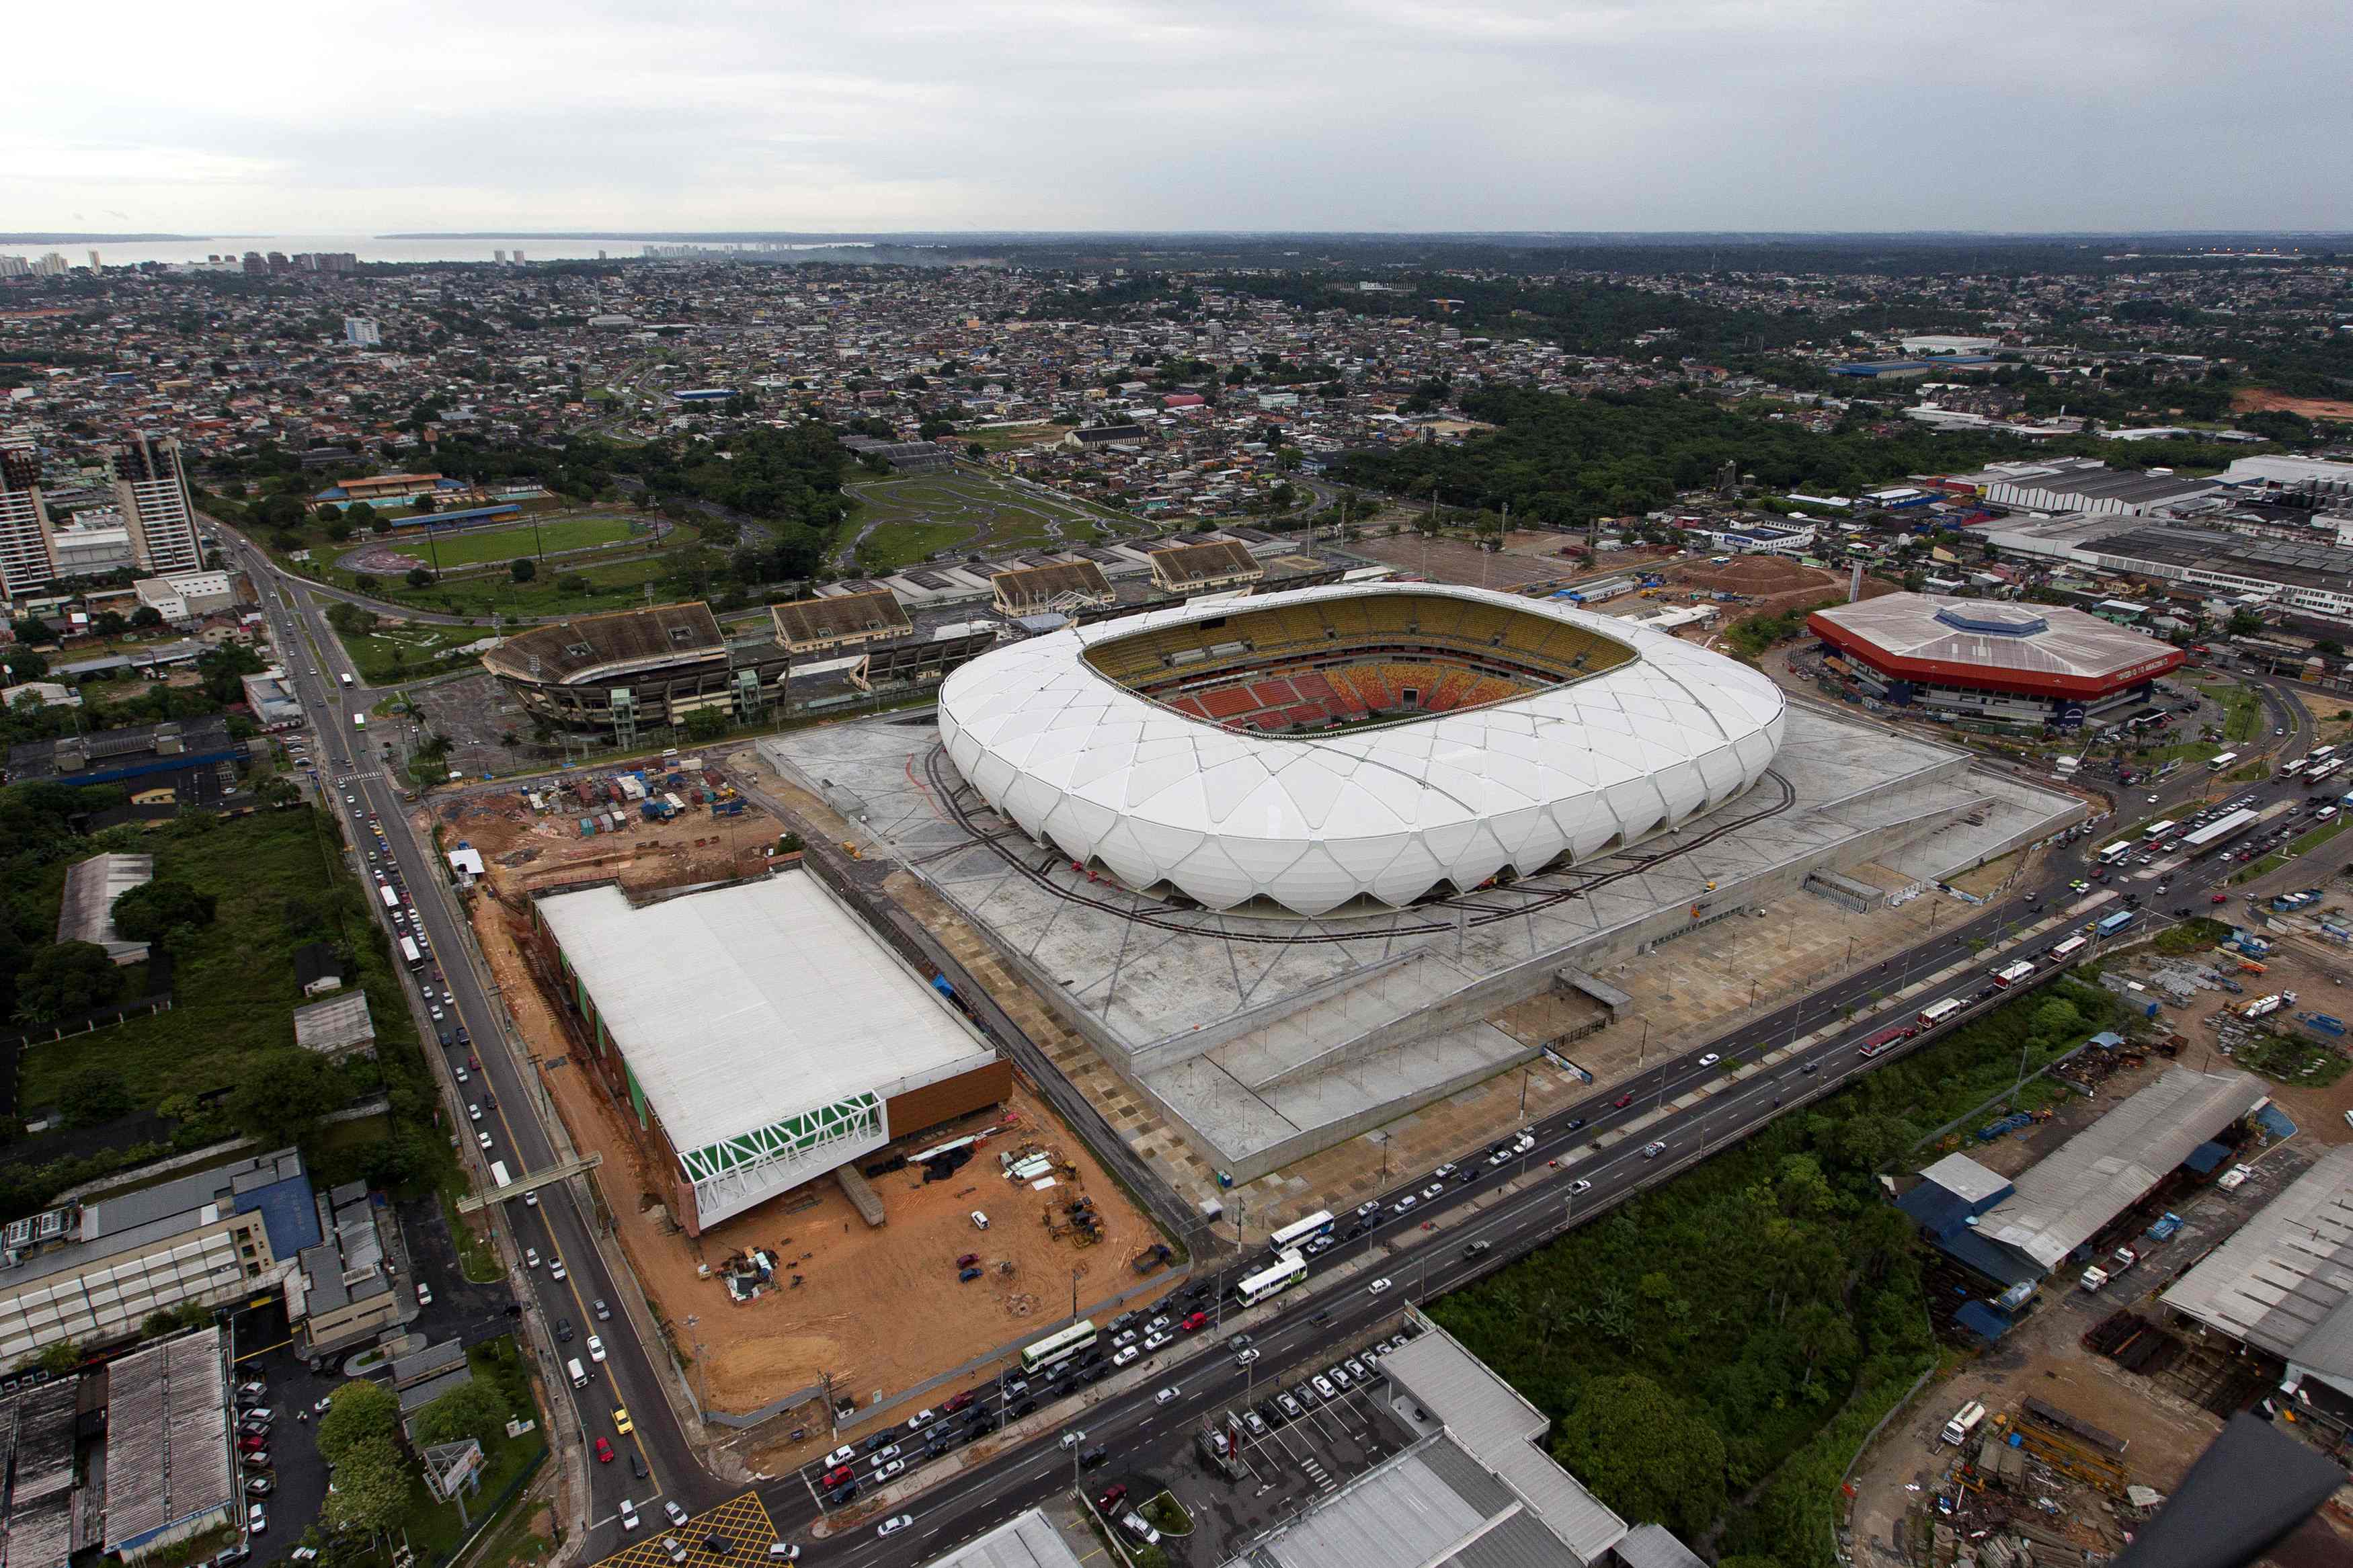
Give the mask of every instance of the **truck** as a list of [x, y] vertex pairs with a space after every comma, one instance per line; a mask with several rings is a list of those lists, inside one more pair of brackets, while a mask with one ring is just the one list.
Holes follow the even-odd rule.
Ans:
[[511, 1178], [503, 1162], [493, 1160], [490, 1165], [490, 1173], [494, 1188], [502, 1188], [511, 1184]]
[[2240, 1005], [2237, 1010], [2240, 1016], [2246, 1019], [2254, 1019], [2263, 1017], [2279, 1010], [2283, 1004], [2283, 998], [2277, 993], [2258, 997]]
[[729, 817], [742, 815], [745, 811], [747, 803], [740, 799], [714, 800], [712, 804], [712, 814], [717, 817]]
[[1958, 1446], [1963, 1444], [1983, 1420], [1988, 1411], [1981, 1402], [1971, 1400], [1962, 1405], [1941, 1430], [1940, 1441], [1947, 1445]]
[[2086, 1268], [2080, 1279], [2080, 1288], [2087, 1292], [2096, 1292], [2134, 1268], [2140, 1260], [2140, 1255], [2128, 1246], [2117, 1247], [2103, 1264]]
[[1166, 1244], [1155, 1243], [1131, 1259], [1131, 1268], [1139, 1275], [1150, 1273], [1167, 1263], [1173, 1256], [1171, 1247]]

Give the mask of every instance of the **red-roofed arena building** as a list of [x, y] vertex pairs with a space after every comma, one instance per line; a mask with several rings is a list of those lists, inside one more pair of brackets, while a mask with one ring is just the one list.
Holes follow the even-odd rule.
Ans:
[[2181, 649], [2075, 609], [2016, 602], [1967, 600], [1905, 593], [1835, 606], [1810, 615], [1807, 629], [1820, 641], [1830, 668], [1890, 705], [1936, 716], [2032, 727], [2078, 728], [2088, 719], [2147, 701], [2156, 680], [2185, 662]]

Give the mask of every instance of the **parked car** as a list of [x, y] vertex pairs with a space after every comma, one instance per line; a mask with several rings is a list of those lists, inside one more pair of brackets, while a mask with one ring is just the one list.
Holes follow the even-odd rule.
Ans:
[[1114, 1483], [1099, 1495], [1097, 1500], [1098, 1507], [1107, 1512], [1114, 1508], [1128, 1496], [1128, 1488], [1123, 1483]]
[[673, 1525], [683, 1526], [687, 1521], [689, 1517], [687, 1512], [675, 1499], [664, 1500], [664, 1513]]

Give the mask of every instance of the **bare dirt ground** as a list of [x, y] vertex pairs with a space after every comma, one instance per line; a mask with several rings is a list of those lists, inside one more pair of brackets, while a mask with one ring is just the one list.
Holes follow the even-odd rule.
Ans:
[[[510, 788], [438, 803], [433, 812], [450, 838], [465, 837], [484, 854], [499, 900], [476, 900], [471, 910], [479, 941], [575, 1146], [606, 1156], [595, 1177], [637, 1278], [692, 1367], [697, 1389], [710, 1407], [746, 1412], [831, 1376], [839, 1397], [869, 1403], [1021, 1337], [1026, 1321], [1050, 1321], [1069, 1312], [1074, 1287], [1082, 1308], [1140, 1282], [1127, 1262], [1158, 1235], [1074, 1135], [1023, 1086], [1004, 1108], [923, 1135], [925, 1143], [992, 1128], [1003, 1131], [955, 1180], [925, 1184], [917, 1170], [874, 1179], [888, 1221], [869, 1228], [835, 1182], [819, 1180], [691, 1238], [659, 1207], [642, 1149], [543, 993], [516, 945], [531, 889], [615, 877], [630, 889], [670, 886], [758, 869], [780, 826], [756, 809], [729, 822], [698, 816], [585, 839], [567, 835], [565, 817], [533, 818]], [[777, 1287], [743, 1304], [702, 1269], [755, 1247], [777, 1261]], [[1044, 1192], [1006, 1183], [992, 1155], [1034, 1140], [1071, 1166]], [[1092, 1199], [1103, 1222], [1102, 1240], [1090, 1247], [1048, 1233], [1043, 1215], [1081, 1194]], [[976, 1253], [986, 1276], [960, 1285], [956, 1258]], [[975, 1208], [990, 1215], [986, 1232], [969, 1219]]]
[[2342, 400], [2301, 397], [2261, 388], [2242, 388], [2232, 394], [2232, 405], [2234, 412], [2286, 411], [2314, 419], [2345, 420], [2353, 418], [2353, 403]]
[[1394, 538], [1366, 539], [1351, 545], [1350, 549], [1430, 581], [1508, 590], [1587, 574], [1585, 571], [1566, 559], [1510, 552], [1490, 552], [1460, 541], [1443, 538], [1428, 540], [1408, 532]]

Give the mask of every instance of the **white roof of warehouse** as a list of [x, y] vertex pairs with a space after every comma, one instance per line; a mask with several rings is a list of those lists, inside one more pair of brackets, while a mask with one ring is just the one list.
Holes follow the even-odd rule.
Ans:
[[1567, 851], [1580, 858], [1677, 824], [1740, 795], [1769, 768], [1782, 736], [1788, 700], [1770, 679], [1726, 657], [1644, 627], [1554, 604], [1437, 584], [1359, 583], [1250, 597], [1251, 610], [1325, 600], [1407, 595], [1504, 605], [1523, 615], [1567, 622], [1630, 648], [1635, 658], [1597, 673], [1482, 707], [1328, 734], [1254, 735], [1188, 716], [1102, 675], [1083, 657], [1088, 647], [1225, 614], [1231, 605], [1195, 603], [1002, 646], [951, 673], [940, 687], [941, 742], [956, 770], [996, 809], [1077, 860], [1099, 859], [1134, 889], [1168, 883], [1211, 910], [1266, 900], [1299, 915], [1322, 915], [1363, 897], [1402, 908], [1442, 881], [1472, 889], [1506, 868], [1532, 875]]
[[983, 1065], [995, 1055], [987, 1041], [807, 873], [788, 870], [758, 880], [678, 896], [636, 908], [613, 886], [543, 897], [537, 905], [675, 1148], [702, 1147], [861, 1093], [885, 1098]]
[[2306, 1172], [2163, 1293], [2163, 1303], [2262, 1350], [2337, 1379], [2353, 1379], [2353, 1145], [2328, 1150]]
[[924, 1568], [1081, 1568], [1081, 1561], [1043, 1510], [1032, 1507], [978, 1537], [928, 1562]]
[[2014, 1194], [1981, 1215], [1977, 1233], [2024, 1254], [2051, 1270], [2180, 1164], [2193, 1151], [2267, 1099], [2263, 1084], [2245, 1071], [2210, 1075], [2176, 1066], [2014, 1179]]

